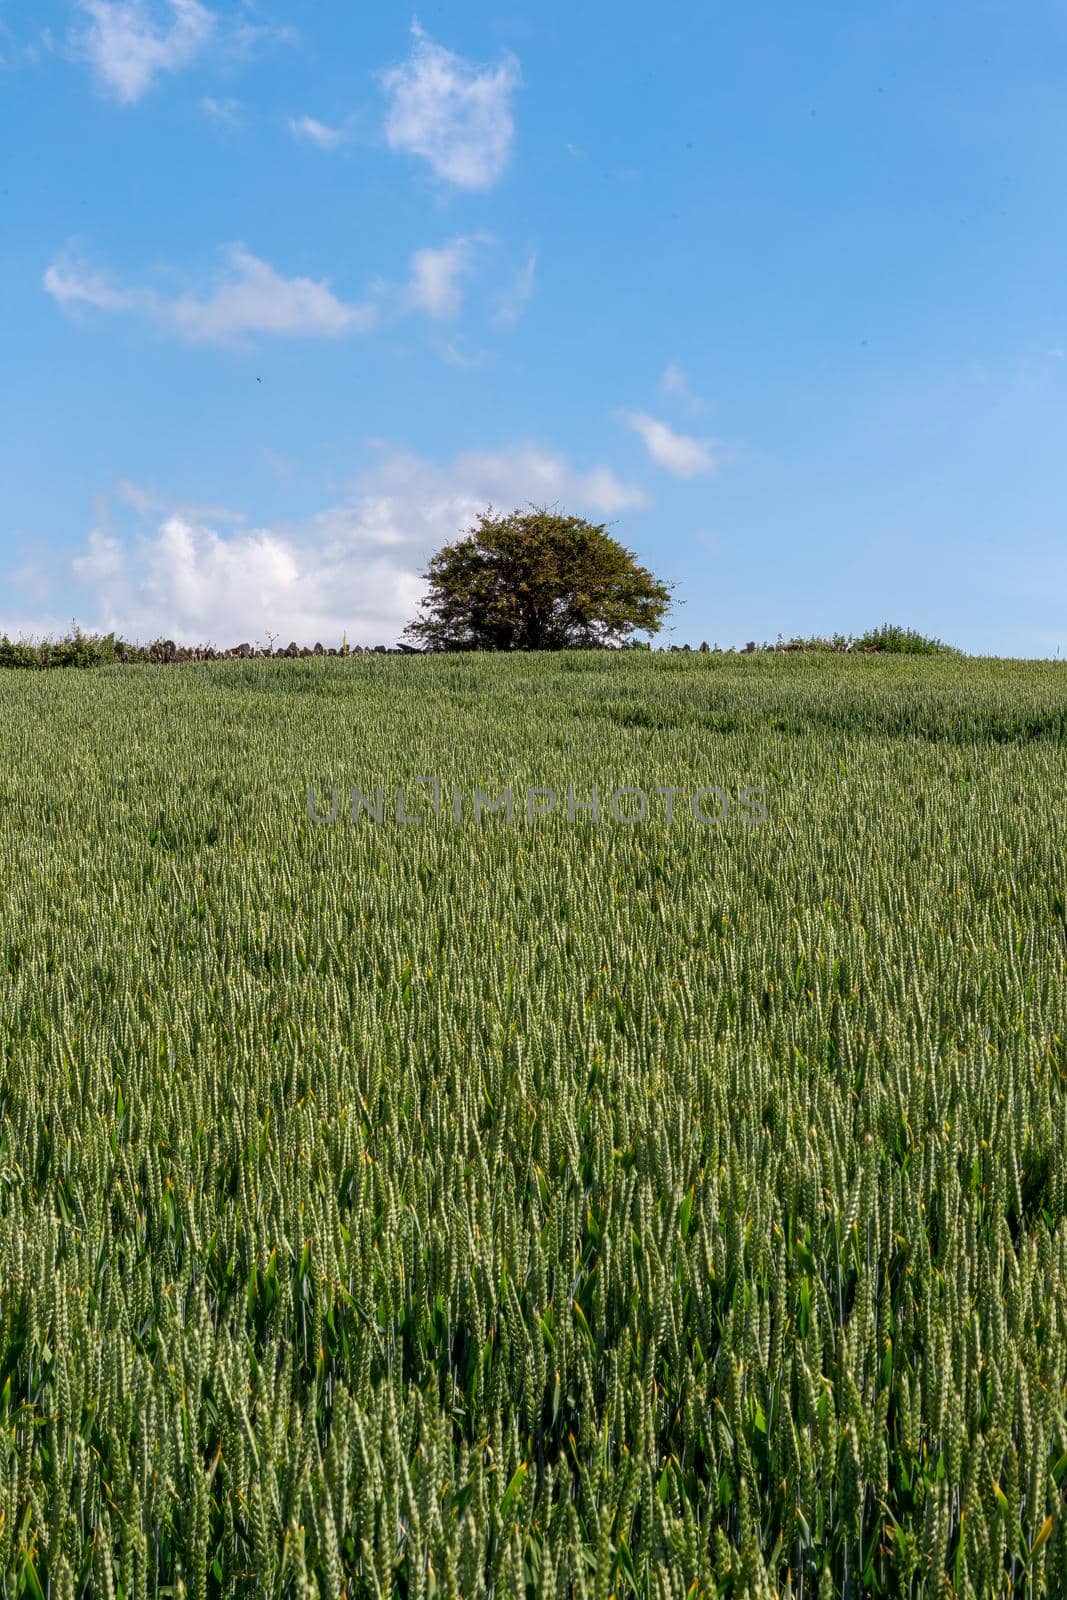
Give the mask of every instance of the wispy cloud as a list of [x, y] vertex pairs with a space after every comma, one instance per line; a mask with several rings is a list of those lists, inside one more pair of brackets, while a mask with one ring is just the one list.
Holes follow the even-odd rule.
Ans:
[[[438, 246], [423, 247], [411, 254], [407, 279], [399, 283], [380, 277], [373, 282], [372, 291], [378, 304], [393, 316], [421, 313], [437, 321], [453, 321], [461, 310], [467, 284], [481, 268], [487, 251], [496, 241], [486, 232], [456, 237]], [[470, 364], [460, 359], [459, 364]]]
[[[377, 278], [358, 301], [341, 298], [326, 278], [288, 277], [239, 242], [222, 247], [220, 268], [205, 285], [167, 293], [149, 285], [124, 283], [72, 248], [59, 255], [43, 272], [42, 288], [68, 313], [99, 312], [140, 318], [164, 333], [194, 343], [240, 344], [258, 336], [332, 338], [370, 331], [373, 327], [418, 313], [438, 323], [454, 323], [462, 310], [469, 283], [481, 274], [496, 241], [487, 233], [472, 233], [414, 251], [405, 280]], [[511, 284], [496, 294], [489, 320], [500, 326], [515, 322], [531, 292], [535, 262], [532, 255]], [[461, 336], [452, 336], [442, 356], [457, 365], [476, 365], [487, 358], [488, 351], [470, 352]]]
[[187, 518], [237, 524], [247, 520], [244, 513], [225, 506], [200, 502], [177, 502], [154, 488], [144, 486], [128, 478], [117, 480], [112, 491], [97, 498], [97, 520], [99, 524], [107, 524], [116, 502], [119, 508], [129, 508], [144, 520], [158, 513], [177, 513]]
[[51, 264], [44, 274], [44, 288], [64, 308], [89, 307], [110, 312], [127, 312], [145, 317], [162, 330], [193, 342], [233, 342], [255, 335], [330, 338], [367, 330], [376, 321], [376, 308], [369, 303], [349, 303], [337, 297], [326, 280], [284, 276], [240, 244], [232, 244], [224, 250], [227, 268], [210, 290], [165, 296], [149, 288], [117, 286], [104, 274], [68, 257]]
[[83, 20], [68, 33], [68, 45], [74, 58], [88, 63], [101, 89], [123, 105], [133, 105], [152, 89], [161, 76], [182, 71], [204, 57], [214, 64], [248, 58], [265, 45], [294, 42], [296, 35], [294, 28], [239, 21], [196, 0], [74, 0]]
[[438, 248], [423, 248], [412, 254], [411, 273], [406, 292], [407, 303], [413, 309], [420, 310], [435, 318], [454, 318], [458, 313], [462, 302], [463, 280], [471, 275], [475, 267], [478, 248], [489, 241], [485, 234], [457, 238]]
[[496, 66], [478, 66], [435, 44], [416, 22], [412, 27], [413, 47], [409, 61], [378, 74], [388, 102], [384, 133], [391, 148], [424, 158], [438, 177], [465, 190], [485, 190], [500, 178], [508, 163], [515, 128], [510, 103], [521, 78], [517, 59], [508, 52]]
[[[51, 30], [46, 26], [36, 29], [31, 37], [17, 33], [0, 16], [0, 71], [35, 65], [46, 55], [54, 52], [55, 47]], [[23, 20], [23, 27], [31, 26], [29, 16]]]
[[223, 38], [227, 53], [238, 58], [248, 58], [254, 56], [261, 48], [277, 45], [292, 45], [298, 43], [300, 36], [298, 30], [294, 26], [286, 24], [280, 25], [245, 22], [235, 24], [224, 32]]
[[642, 439], [651, 458], [659, 465], [678, 477], [687, 478], [712, 471], [718, 465], [713, 453], [714, 440], [699, 439], [674, 431], [664, 422], [639, 411], [623, 412], [623, 419]]
[[51, 561], [42, 561], [38, 556], [30, 556], [18, 565], [6, 571], [3, 576], [11, 594], [17, 593], [23, 603], [28, 602], [36, 606], [47, 601], [52, 586]]
[[465, 453], [442, 465], [382, 445], [380, 462], [361, 477], [350, 500], [327, 507], [305, 523], [252, 528], [230, 513], [163, 504], [158, 495], [122, 485], [118, 496], [140, 519], [131, 530], [116, 531], [105, 522], [92, 531], [72, 568], [84, 595], [84, 623], [143, 640], [165, 635], [189, 643], [212, 641], [223, 647], [277, 632], [283, 641], [337, 643], [345, 630], [353, 643], [392, 643], [417, 612], [424, 590], [422, 572], [431, 553], [470, 528], [484, 508], [562, 502], [584, 514], [610, 514], [645, 503], [643, 494], [604, 466], [581, 469], [549, 447], [523, 442], [502, 450]]
[[287, 126], [292, 136], [299, 141], [313, 144], [324, 150], [334, 150], [343, 140], [345, 136], [342, 130], [325, 124], [307, 115], [297, 117], [289, 117]]
[[203, 96], [199, 103], [201, 110], [207, 118], [221, 128], [234, 130], [242, 126], [243, 116], [241, 102], [234, 98], [216, 98], [209, 96]]
[[484, 348], [471, 348], [468, 340], [462, 333], [445, 342], [438, 343], [436, 347], [438, 355], [448, 364], [467, 371], [484, 365], [491, 359], [491, 352]]
[[62, 307], [86, 306], [108, 311], [118, 312], [136, 309], [138, 293], [117, 287], [104, 272], [81, 263], [68, 256], [53, 263], [46, 269], [42, 285]]
[[492, 320], [497, 326], [511, 326], [519, 319], [533, 293], [537, 261], [536, 254], [531, 253], [527, 260], [517, 271], [510, 285], [497, 295]]
[[190, 65], [205, 49], [217, 32], [218, 16], [197, 0], [167, 0], [162, 6], [150, 6], [147, 0], [79, 0], [79, 6], [86, 19], [85, 26], [75, 30], [70, 39], [76, 53], [88, 62], [102, 87], [124, 105], [135, 104], [153, 85], [160, 74], [176, 72]]
[[704, 406], [704, 401], [692, 391], [686, 374], [677, 362], [672, 361], [666, 367], [661, 377], [660, 386], [663, 393], [680, 401], [691, 411], [701, 411]]

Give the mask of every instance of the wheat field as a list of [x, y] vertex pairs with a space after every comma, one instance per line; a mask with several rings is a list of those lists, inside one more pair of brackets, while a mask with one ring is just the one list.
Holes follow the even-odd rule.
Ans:
[[[554, 656], [320, 659], [0, 674], [0, 1591], [2, 1596], [555, 1597], [1064, 1595], [1067, 1584], [1067, 669], [1054, 663], [600, 652]], [[609, 798], [628, 788], [649, 797], [645, 819], [618, 820]]]

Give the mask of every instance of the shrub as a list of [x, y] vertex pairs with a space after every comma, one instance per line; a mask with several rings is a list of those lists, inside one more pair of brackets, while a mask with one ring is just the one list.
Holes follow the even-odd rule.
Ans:
[[886, 623], [870, 630], [852, 640], [854, 650], [872, 650], [890, 653], [913, 654], [939, 654], [959, 656], [964, 653], [936, 638], [925, 636], [916, 630]]
[[75, 623], [72, 633], [57, 640], [44, 639], [35, 643], [25, 638], [15, 642], [4, 635], [0, 640], [0, 667], [25, 668], [68, 667], [86, 667], [111, 664], [118, 660], [119, 645], [113, 632], [106, 635], [85, 634]]
[[787, 641], [779, 636], [777, 648], [800, 649], [811, 651], [834, 652], [845, 651], [850, 642], [846, 635], [838, 633], [827, 636], [814, 635], [806, 639], [798, 635]]
[[5, 634], [0, 637], [0, 668], [37, 668], [40, 664], [37, 648], [26, 640], [13, 641]]

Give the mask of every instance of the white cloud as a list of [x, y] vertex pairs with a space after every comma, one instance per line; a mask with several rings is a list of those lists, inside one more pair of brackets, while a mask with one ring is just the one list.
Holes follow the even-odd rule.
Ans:
[[[473, 276], [480, 264], [479, 258], [484, 248], [494, 244], [492, 237], [484, 232], [457, 237], [439, 246], [422, 248], [411, 255], [407, 280], [399, 283], [379, 278], [372, 284], [372, 292], [380, 305], [396, 314], [419, 312], [439, 321], [455, 319], [462, 306], [465, 281]], [[457, 348], [454, 358], [458, 364], [470, 364], [470, 359], [461, 354], [461, 338], [453, 341]]]
[[151, 6], [147, 0], [79, 0], [79, 4], [88, 24], [71, 37], [77, 54], [88, 61], [101, 85], [123, 105], [135, 104], [152, 86], [159, 74], [178, 71], [192, 63], [216, 34], [218, 16], [196, 0], [166, 0], [165, 5]]
[[300, 141], [311, 143], [324, 150], [334, 149], [342, 142], [344, 135], [340, 129], [331, 127], [307, 115], [299, 117], [289, 117], [288, 128], [293, 137]]
[[[224, 40], [228, 53], [238, 59], [252, 57], [263, 45], [295, 45], [301, 36], [295, 27], [287, 24], [281, 25], [245, 23], [235, 23], [225, 35]], [[254, 0], [242, 0], [242, 4], [250, 7]]]
[[642, 439], [652, 459], [674, 475], [685, 478], [712, 471], [717, 464], [713, 454], [713, 441], [695, 438], [674, 431], [665, 423], [642, 412], [628, 412], [623, 414], [626, 422]]
[[485, 364], [491, 358], [491, 352], [484, 348], [471, 348], [469, 342], [461, 332], [446, 342], [436, 346], [437, 354], [448, 364], [461, 369], [471, 369]]
[[463, 189], [486, 190], [502, 175], [509, 158], [514, 129], [510, 100], [520, 81], [518, 62], [509, 52], [496, 66], [478, 67], [433, 42], [415, 22], [412, 28], [414, 43], [409, 61], [378, 74], [388, 102], [384, 133], [391, 148], [424, 157], [438, 177]]
[[[0, 72], [39, 64], [45, 56], [55, 53], [56, 47], [52, 32], [48, 26], [38, 27], [31, 33], [25, 31], [18, 35], [0, 16]], [[28, 15], [23, 19], [19, 19], [24, 31], [33, 28], [28, 8], [24, 8]], [[0, 0], [0, 7], [4, 6], [5, 0]]]
[[576, 507], [578, 513], [610, 513], [647, 504], [646, 496], [638, 487], [621, 482], [609, 468], [600, 467], [585, 471], [573, 467], [564, 456], [546, 446], [524, 442], [502, 450], [464, 452], [446, 467], [439, 467], [421, 458], [401, 452], [393, 453], [367, 477], [367, 485], [397, 500], [409, 484], [418, 506], [446, 504], [462, 507], [461, 521], [469, 520], [489, 503], [502, 510], [531, 503], [552, 505], [558, 501]]
[[17, 591], [22, 598], [31, 600], [35, 604], [47, 600], [51, 587], [51, 579], [48, 563], [35, 556], [30, 556], [19, 565], [4, 572], [4, 579], [12, 591]]
[[196, 521], [215, 521], [231, 524], [243, 523], [246, 519], [245, 514], [225, 506], [192, 502], [176, 502], [152, 489], [143, 487], [128, 479], [119, 479], [111, 492], [98, 498], [98, 521], [107, 526], [114, 501], [118, 506], [132, 509], [141, 519], [148, 519], [156, 513], [176, 513]]
[[579, 514], [606, 514], [645, 503], [643, 495], [604, 467], [581, 470], [547, 447], [524, 443], [501, 451], [468, 452], [443, 465], [384, 448], [381, 461], [361, 478], [350, 501], [325, 509], [303, 526], [248, 527], [196, 508], [162, 508], [156, 496], [121, 485], [120, 499], [138, 509], [142, 526], [130, 535], [94, 530], [72, 568], [86, 598], [84, 625], [142, 640], [163, 636], [189, 643], [213, 642], [220, 647], [266, 639], [267, 628], [279, 635], [278, 643], [337, 644], [345, 631], [353, 644], [393, 644], [418, 611], [425, 587], [421, 573], [434, 550], [466, 531], [490, 503], [499, 510], [560, 501]]
[[635, 486], [623, 484], [610, 469], [601, 467], [592, 470], [579, 480], [577, 487], [579, 497], [603, 512], [610, 513], [642, 506], [648, 503], [648, 496]]
[[136, 308], [136, 294], [117, 288], [104, 273], [87, 267], [68, 257], [54, 263], [47, 268], [43, 278], [43, 286], [61, 306], [89, 306], [108, 311], [124, 311]]
[[301, 277], [285, 278], [241, 244], [226, 247], [228, 270], [209, 291], [165, 297], [150, 289], [117, 287], [103, 274], [68, 258], [49, 265], [43, 280], [45, 289], [64, 307], [87, 306], [114, 312], [131, 312], [146, 317], [163, 330], [193, 342], [231, 342], [259, 334], [294, 337], [334, 337], [367, 330], [376, 319], [375, 308], [367, 303], [355, 304], [338, 299], [326, 281]]
[[98, 583], [115, 577], [122, 572], [122, 556], [118, 539], [95, 529], [89, 535], [87, 554], [72, 559], [72, 568], [76, 578], [83, 582]]
[[242, 125], [243, 119], [241, 102], [234, 98], [225, 98], [219, 99], [209, 96], [203, 96], [199, 102], [201, 110], [209, 120], [226, 129], [236, 129]]
[[457, 238], [438, 248], [425, 248], [415, 252], [411, 260], [411, 274], [406, 293], [406, 302], [413, 309], [420, 310], [435, 318], [451, 318], [458, 314], [462, 299], [462, 282], [474, 269], [478, 246], [489, 241], [483, 234]]
[[123, 479], [116, 484], [114, 492], [116, 498], [136, 511], [143, 517], [148, 515], [158, 504], [157, 497], [150, 491], [142, 488], [131, 480]]
[[336, 337], [349, 332], [364, 331], [375, 321], [371, 306], [345, 303], [332, 292], [327, 281], [303, 277], [283, 278], [269, 265], [238, 244], [227, 250], [233, 275], [207, 295], [183, 295], [167, 303], [166, 318], [180, 334], [192, 340], [224, 340], [243, 335], [261, 333], [288, 336]]
[[678, 363], [671, 361], [665, 369], [659, 382], [663, 393], [679, 398], [692, 412], [703, 409], [704, 401], [692, 391], [685, 373]]
[[512, 326], [521, 315], [533, 292], [537, 259], [535, 254], [531, 254], [523, 266], [519, 268], [510, 286], [498, 294], [492, 320], [499, 326]]
[[10, 27], [0, 17], [0, 70], [6, 69], [13, 65], [16, 58], [20, 52]]
[[[465, 284], [479, 269], [482, 251], [495, 243], [491, 235], [477, 232], [413, 252], [406, 281], [375, 280], [359, 302], [340, 299], [326, 278], [286, 277], [239, 242], [222, 247], [223, 264], [213, 281], [200, 288], [166, 294], [148, 286], [123, 284], [73, 250], [61, 254], [46, 268], [41, 284], [60, 306], [73, 313], [86, 309], [139, 316], [163, 332], [193, 342], [239, 343], [255, 336], [334, 338], [368, 331], [384, 318], [419, 312], [441, 322], [456, 319], [462, 307]], [[532, 288], [536, 260], [532, 255], [510, 285], [496, 295], [491, 320], [500, 327], [516, 320]], [[466, 366], [484, 360], [486, 351], [472, 356], [456, 338], [444, 352], [445, 358]]]

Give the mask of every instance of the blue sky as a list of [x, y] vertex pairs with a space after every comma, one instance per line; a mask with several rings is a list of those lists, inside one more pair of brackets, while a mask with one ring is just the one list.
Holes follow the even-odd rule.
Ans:
[[732, 643], [901, 621], [982, 653], [1040, 656], [1067, 651], [1067, 99], [1067, 11], [1042, 0], [720, 5], [540, 0], [538, 4], [352, 5], [333, 0], [0, 0], [0, 204], [4, 220], [0, 344], [6, 418], [0, 437], [0, 629], [39, 634], [79, 624], [225, 646], [247, 640], [392, 643], [417, 608], [426, 558], [484, 508], [548, 502], [607, 523], [683, 600], [661, 642]]

